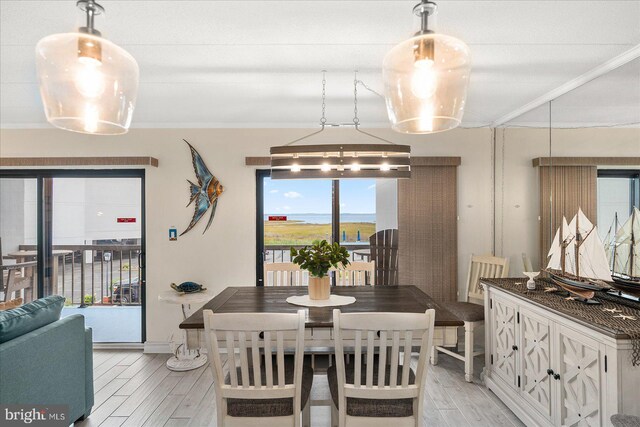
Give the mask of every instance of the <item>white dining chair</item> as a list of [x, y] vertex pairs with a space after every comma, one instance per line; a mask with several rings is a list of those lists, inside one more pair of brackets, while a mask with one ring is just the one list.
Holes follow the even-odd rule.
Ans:
[[289, 262], [284, 262], [280, 263], [264, 263], [264, 273], [263, 277], [265, 286], [302, 286], [308, 283], [308, 272], [304, 270], [300, 269], [299, 265]]
[[357, 261], [353, 261], [343, 268], [333, 268], [330, 270], [335, 271], [335, 286], [363, 286], [375, 283], [375, 262]]
[[[274, 427], [290, 426], [299, 427], [302, 422], [302, 408], [305, 408], [308, 425], [308, 403], [313, 380], [313, 370], [310, 365], [304, 364], [304, 337], [305, 317], [303, 309], [294, 314], [266, 313], [214, 313], [210, 310], [203, 310], [204, 324], [216, 395], [217, 427], [259, 426]], [[227, 374], [223, 368], [224, 361], [221, 355], [224, 351], [227, 356]], [[293, 356], [289, 356], [291, 352], [293, 346]]]
[[464, 354], [459, 354], [441, 346], [433, 347], [431, 358], [431, 364], [437, 364], [438, 351], [449, 355], [464, 362], [465, 378], [466, 382], [473, 382], [473, 363], [474, 357], [485, 353], [482, 351], [474, 351], [474, 339], [475, 329], [484, 323], [483, 293], [480, 284], [480, 278], [502, 278], [507, 277], [509, 270], [509, 259], [485, 255], [481, 256], [471, 255], [467, 283], [466, 301], [452, 302], [444, 302], [440, 304], [464, 322], [465, 337], [464, 342]]
[[[334, 309], [333, 314], [336, 363], [327, 370], [328, 381], [333, 403], [332, 424], [342, 427], [398, 427], [422, 425], [422, 412], [428, 363], [434, 328], [435, 310], [430, 309], [423, 313], [343, 313], [338, 309]], [[419, 355], [416, 370], [411, 369], [411, 353], [419, 346]], [[353, 350], [353, 362], [345, 363], [345, 350]]]

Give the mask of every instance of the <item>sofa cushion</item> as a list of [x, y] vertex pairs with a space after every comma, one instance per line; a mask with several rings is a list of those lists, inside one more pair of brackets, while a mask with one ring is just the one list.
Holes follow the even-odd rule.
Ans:
[[0, 343], [6, 342], [56, 321], [59, 320], [65, 300], [62, 296], [56, 295], [43, 298], [21, 306], [16, 308], [0, 312]]

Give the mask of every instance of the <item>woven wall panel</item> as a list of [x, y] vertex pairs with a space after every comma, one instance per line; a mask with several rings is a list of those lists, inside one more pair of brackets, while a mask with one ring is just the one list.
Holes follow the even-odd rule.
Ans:
[[455, 301], [457, 293], [457, 168], [453, 166], [412, 166], [412, 178], [398, 181], [398, 218], [399, 240], [399, 284], [404, 285], [415, 285], [438, 301]]
[[586, 216], [595, 224], [597, 223], [597, 166], [553, 166], [553, 167], [539, 167], [540, 191], [540, 253], [541, 267], [546, 267], [547, 255], [556, 230], [559, 226], [564, 215], [569, 223], [579, 208], [582, 209]]

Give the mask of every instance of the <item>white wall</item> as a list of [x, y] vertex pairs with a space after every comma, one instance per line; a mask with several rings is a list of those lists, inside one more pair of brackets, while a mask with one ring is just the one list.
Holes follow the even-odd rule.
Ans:
[[397, 190], [397, 180], [393, 179], [376, 179], [376, 231], [388, 229], [398, 229]]
[[[284, 144], [309, 132], [303, 129], [135, 129], [121, 137], [96, 137], [54, 130], [0, 130], [1, 156], [152, 156], [159, 159], [159, 168], [146, 167], [147, 259], [147, 340], [155, 342], [164, 342], [180, 321], [179, 308], [157, 302], [158, 293], [167, 289], [170, 283], [191, 280], [202, 283], [214, 294], [229, 286], [253, 286], [255, 282], [255, 169], [244, 165], [244, 156], [266, 156], [270, 146]], [[490, 253], [493, 246], [493, 201], [492, 134], [490, 129], [459, 130], [424, 136], [403, 135], [379, 129], [372, 132], [398, 143], [411, 144], [413, 156], [459, 156], [463, 159], [459, 170], [458, 285], [463, 286], [470, 254]], [[496, 205], [497, 251], [511, 257], [512, 266], [520, 266], [520, 252], [537, 253], [537, 192], [536, 171], [531, 165], [531, 158], [547, 155], [548, 144], [541, 131], [508, 129], [506, 133], [504, 173], [500, 162], [495, 174], [505, 185], [496, 187], [496, 195], [502, 196]], [[199, 150], [209, 168], [225, 187], [212, 227], [202, 236], [203, 223], [174, 243], [168, 240], [168, 228], [175, 224], [181, 233], [189, 222], [193, 209], [184, 207], [188, 200], [188, 179], [194, 179], [189, 150], [181, 138], [186, 138]], [[558, 135], [559, 141], [569, 141], [559, 146], [554, 155], [629, 155], [640, 148], [640, 130], [632, 130], [627, 133], [610, 130], [591, 130]], [[332, 129], [315, 138], [313, 142], [368, 142], [352, 130]], [[495, 152], [503, 152], [500, 145]]]

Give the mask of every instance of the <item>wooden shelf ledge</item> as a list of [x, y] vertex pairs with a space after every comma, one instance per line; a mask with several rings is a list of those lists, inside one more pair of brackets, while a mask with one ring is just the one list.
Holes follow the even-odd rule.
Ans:
[[158, 167], [159, 162], [157, 158], [146, 156], [139, 157], [0, 157], [0, 167], [49, 167], [72, 166], [147, 166]]
[[533, 167], [558, 166], [640, 166], [640, 157], [540, 157], [532, 159]]

